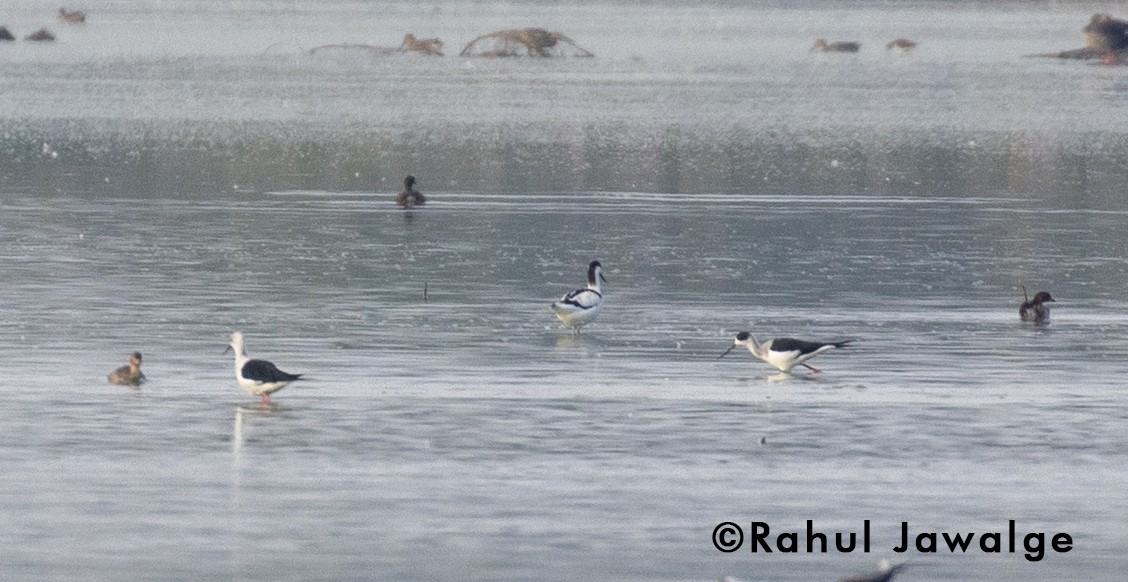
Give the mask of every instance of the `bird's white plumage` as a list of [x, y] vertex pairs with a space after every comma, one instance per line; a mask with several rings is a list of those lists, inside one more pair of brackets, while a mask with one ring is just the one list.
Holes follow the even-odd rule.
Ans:
[[603, 301], [601, 286], [601, 281], [605, 281], [599, 261], [592, 261], [589, 265], [587, 287], [570, 291], [551, 305], [558, 319], [567, 326], [572, 327], [575, 333], [579, 333], [580, 328], [594, 320], [598, 315], [601, 309]]
[[823, 352], [836, 348], [831, 344], [826, 344], [810, 352], [804, 353], [798, 349], [778, 350], [772, 348], [776, 340], [768, 340], [762, 346], [762, 355], [753, 351], [751, 345], [748, 346], [750, 351], [758, 357], [773, 366], [782, 371], [788, 371], [795, 366], [799, 365]]
[[261, 396], [266, 404], [270, 402], [269, 396], [299, 378], [300, 374], [291, 374], [281, 371], [271, 362], [249, 358], [246, 352], [243, 334], [237, 331], [231, 335], [229, 349], [235, 351], [235, 374], [238, 384], [247, 392], [252, 395]]
[[783, 372], [788, 372], [797, 365], [805, 366], [817, 373], [819, 370], [805, 363], [805, 362], [826, 351], [846, 346], [854, 340], [848, 340], [833, 342], [812, 342], [787, 338], [776, 338], [760, 343], [750, 332], [740, 332], [736, 337], [732, 346], [720, 356], [726, 355], [738, 346], [746, 347], [752, 355]]

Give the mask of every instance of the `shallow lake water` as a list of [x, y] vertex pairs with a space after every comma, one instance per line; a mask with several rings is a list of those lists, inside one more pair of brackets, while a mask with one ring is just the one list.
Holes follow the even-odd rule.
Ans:
[[[57, 44], [0, 46], [0, 349], [6, 365], [0, 409], [0, 568], [10, 579], [451, 580], [830, 580], [876, 568], [879, 559], [913, 562], [898, 580], [1120, 580], [1128, 569], [1124, 448], [1128, 411], [1121, 373], [1128, 344], [1126, 159], [1128, 94], [1122, 68], [1023, 55], [1077, 48], [1093, 6], [1052, 3], [790, 3], [675, 4], [182, 2], [101, 2], [83, 27], [56, 27]], [[808, 518], [825, 533], [873, 531], [870, 553], [721, 553], [710, 536], [722, 521], [804, 533]], [[488, 30], [529, 24], [561, 30], [597, 54], [594, 59], [463, 59], [461, 44]], [[742, 329], [759, 336], [856, 341], [813, 361], [824, 372], [781, 375], [742, 349], [718, 358]], [[307, 375], [262, 406], [235, 384], [226, 338], [243, 330], [250, 354]], [[919, 532], [1005, 532], [1016, 520], [1016, 552], [894, 553], [903, 520]], [[581, 283], [593, 258], [606, 266], [605, 309], [576, 337], [554, 319], [548, 304]], [[395, 46], [406, 31], [445, 39], [447, 58], [304, 50], [338, 42]], [[1024, 286], [1056, 297], [1052, 325], [1036, 327], [1017, 321]], [[1030, 532], [1070, 533], [1074, 549], [1027, 561], [1021, 541]], [[141, 350], [148, 382], [136, 390], [107, 384], [104, 375]], [[390, 200], [409, 171], [431, 199], [424, 208], [403, 213]], [[17, 0], [7, 25], [27, 29], [52, 22], [54, 8]], [[857, 56], [807, 53], [815, 36], [863, 41]], [[887, 54], [881, 46], [898, 35], [922, 42], [911, 54]]]

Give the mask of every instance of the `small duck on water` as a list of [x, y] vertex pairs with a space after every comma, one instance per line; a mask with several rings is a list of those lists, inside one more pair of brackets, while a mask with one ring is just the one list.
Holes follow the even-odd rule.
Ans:
[[1105, 14], [1094, 14], [1089, 24], [1084, 27], [1082, 31], [1090, 48], [1103, 56], [1102, 64], [1116, 64], [1122, 57], [1122, 51], [1128, 48], [1128, 21], [1117, 19]]
[[1045, 304], [1049, 302], [1055, 302], [1049, 292], [1041, 291], [1035, 294], [1033, 300], [1029, 299], [1025, 288], [1023, 285], [1024, 298], [1024, 302], [1020, 305], [1019, 310], [1020, 319], [1025, 322], [1031, 322], [1037, 324], [1041, 324], [1048, 323], [1050, 319], [1050, 306]]
[[413, 206], [425, 204], [426, 200], [425, 196], [414, 188], [416, 178], [412, 175], [407, 175], [404, 179], [404, 190], [397, 195], [395, 200], [396, 204], [406, 209]]
[[108, 380], [111, 384], [126, 385], [136, 387], [143, 383], [146, 379], [145, 375], [139, 370], [142, 362], [142, 354], [139, 352], [133, 352], [130, 357], [130, 361], [128, 365], [119, 367], [107, 376]]

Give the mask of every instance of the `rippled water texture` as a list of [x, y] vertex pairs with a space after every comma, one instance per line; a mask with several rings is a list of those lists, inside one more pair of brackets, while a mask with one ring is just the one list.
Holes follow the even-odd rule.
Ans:
[[[828, 581], [875, 568], [880, 558], [914, 562], [897, 580], [1123, 580], [1126, 541], [1124, 353], [1128, 347], [1126, 184], [1128, 138], [1124, 68], [1023, 55], [1079, 48], [1091, 7], [1057, 3], [715, 3], [697, 6], [624, 3], [98, 2], [81, 28], [54, 24], [54, 5], [16, 0], [0, 20], [21, 35], [49, 23], [59, 41], [0, 45], [0, 348], [5, 368], [0, 406], [0, 573], [12, 580], [671, 580]], [[717, 523], [767, 521], [775, 532], [804, 530], [808, 518], [828, 534], [873, 528], [870, 554], [722, 554], [709, 537]], [[493, 29], [532, 25], [560, 30], [597, 55], [592, 59], [462, 59], [462, 43]], [[782, 376], [743, 350], [718, 358], [741, 329], [769, 337], [857, 340], [814, 361], [824, 373]], [[1017, 553], [895, 554], [902, 520], [915, 531], [1004, 532], [1013, 518], [1020, 538]], [[271, 408], [239, 390], [225, 346], [233, 330], [245, 332], [249, 352], [307, 377], [278, 393]], [[554, 319], [548, 303], [579, 285], [592, 258], [606, 266], [605, 309], [577, 338]], [[394, 47], [408, 31], [445, 40], [446, 58], [309, 48], [350, 42]], [[1053, 324], [1037, 328], [1017, 321], [1023, 285], [1055, 296]], [[1031, 563], [1021, 555], [1026, 532], [1071, 533], [1075, 549]], [[390, 204], [404, 174], [411, 172], [431, 202], [407, 214]], [[137, 391], [104, 380], [139, 349], [149, 381]], [[864, 43], [858, 55], [815, 55], [806, 50], [817, 36]], [[903, 35], [922, 43], [909, 54], [886, 54], [883, 43]]]

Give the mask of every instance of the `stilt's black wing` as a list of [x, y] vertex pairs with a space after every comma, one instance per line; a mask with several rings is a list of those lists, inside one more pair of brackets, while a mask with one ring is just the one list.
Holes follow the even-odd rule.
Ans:
[[273, 363], [263, 360], [252, 359], [246, 362], [242, 369], [242, 375], [246, 378], [258, 382], [267, 383], [285, 381], [292, 381], [299, 378], [302, 374], [290, 374], [280, 370]]

